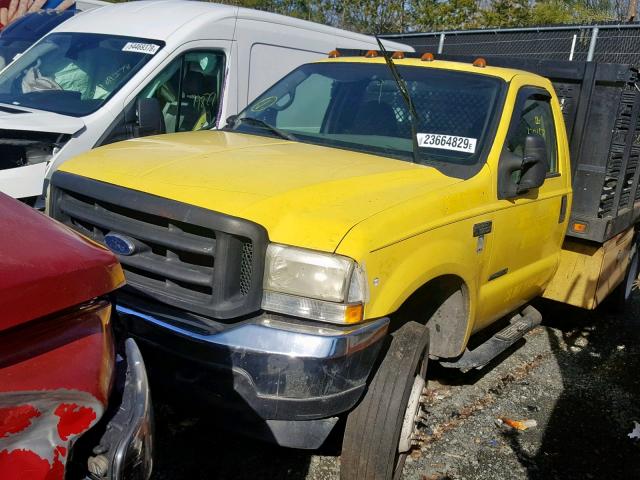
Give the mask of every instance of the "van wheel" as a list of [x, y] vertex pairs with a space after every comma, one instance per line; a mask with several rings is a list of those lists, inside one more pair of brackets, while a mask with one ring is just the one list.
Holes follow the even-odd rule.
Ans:
[[622, 313], [626, 308], [630, 300], [634, 285], [638, 275], [639, 265], [639, 260], [637, 247], [632, 257], [623, 280], [613, 291], [610, 296], [610, 310], [615, 313]]
[[396, 480], [400, 478], [406, 457], [415, 441], [415, 436], [421, 413], [422, 394], [425, 387], [429, 348], [429, 339], [427, 327], [415, 322], [409, 322], [392, 334], [391, 343], [360, 404], [348, 415], [343, 442], [341, 460], [341, 480]]

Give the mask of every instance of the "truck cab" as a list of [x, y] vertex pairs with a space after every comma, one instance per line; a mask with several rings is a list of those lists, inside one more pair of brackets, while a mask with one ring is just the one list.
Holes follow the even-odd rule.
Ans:
[[[140, 344], [150, 363], [160, 366], [171, 353], [170, 379], [193, 378], [200, 398], [237, 409], [243, 404], [260, 426], [260, 435], [284, 446], [317, 449], [343, 415], [348, 415], [341, 464], [343, 478], [395, 478], [415, 439], [428, 360], [482, 366], [477, 357], [468, 358], [471, 335], [509, 323], [495, 342], [508, 344], [541, 319], [527, 303], [544, 292], [559, 265], [572, 197], [569, 152], [560, 104], [549, 80], [527, 72], [489, 66], [484, 61], [461, 63], [394, 54], [392, 60], [373, 50], [361, 56], [340, 56], [302, 65], [260, 95], [220, 131], [180, 133], [112, 144], [69, 161], [53, 176], [50, 211], [55, 218], [113, 249], [123, 265], [129, 286], [119, 297], [120, 322]], [[402, 96], [403, 82], [412, 102]]]
[[170, 0], [135, 2], [98, 8], [67, 20], [0, 73], [0, 190], [16, 198], [35, 200], [45, 192], [49, 177], [64, 161], [89, 149], [120, 140], [153, 134], [216, 128], [229, 116], [236, 113], [278, 78], [302, 63], [323, 57], [333, 48], [371, 48], [376, 42], [370, 37], [283, 16], [231, 6]]

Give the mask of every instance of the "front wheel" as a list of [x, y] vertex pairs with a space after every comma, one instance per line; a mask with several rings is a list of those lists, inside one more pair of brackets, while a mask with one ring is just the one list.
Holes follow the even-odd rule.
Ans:
[[406, 457], [415, 441], [417, 430], [417, 425], [421, 415], [421, 398], [425, 386], [429, 347], [429, 339], [427, 327], [415, 322], [409, 322], [393, 333], [390, 346], [361, 402], [348, 416], [344, 436], [341, 459], [341, 480], [396, 480], [400, 478]]

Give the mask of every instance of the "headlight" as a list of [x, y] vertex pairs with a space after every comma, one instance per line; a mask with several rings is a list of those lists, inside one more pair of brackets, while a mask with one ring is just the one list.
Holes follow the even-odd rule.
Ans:
[[354, 261], [346, 257], [279, 245], [271, 244], [267, 250], [264, 286], [266, 290], [275, 291], [335, 302], [344, 302], [349, 279], [354, 266]]
[[354, 323], [362, 320], [363, 312], [363, 305], [366, 301], [367, 285], [364, 270], [350, 258], [338, 255], [323, 253], [294, 247], [272, 244], [267, 249], [265, 268], [263, 306], [265, 310], [293, 315], [316, 320], [337, 323]]

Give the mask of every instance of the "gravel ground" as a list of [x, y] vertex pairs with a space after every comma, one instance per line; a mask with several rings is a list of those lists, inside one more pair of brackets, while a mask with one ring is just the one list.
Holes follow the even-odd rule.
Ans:
[[[424, 429], [424, 445], [414, 450], [405, 467], [404, 478], [408, 480], [491, 479], [640, 479], [640, 441], [629, 438], [636, 421], [640, 422], [640, 297], [636, 294], [630, 307], [624, 314], [612, 315], [603, 310], [588, 312], [542, 301], [538, 306], [544, 317], [543, 325], [532, 331], [510, 351], [482, 370], [463, 374], [431, 364], [429, 376], [429, 420]], [[294, 479], [327, 480], [339, 478], [339, 441], [333, 441], [321, 452], [292, 451], [226, 433], [204, 415], [188, 412], [157, 397], [157, 458], [154, 479], [188, 478], [195, 479]], [[500, 420], [534, 420], [537, 425], [521, 431], [499, 424]]]

